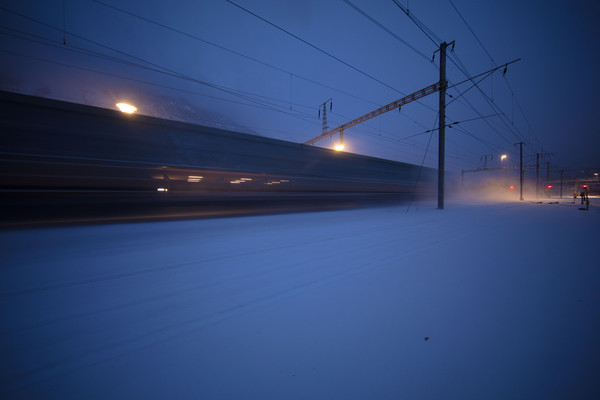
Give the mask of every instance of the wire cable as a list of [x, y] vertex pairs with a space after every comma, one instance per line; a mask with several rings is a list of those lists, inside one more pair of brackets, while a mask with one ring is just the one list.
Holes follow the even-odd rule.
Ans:
[[[95, 3], [144, 21], [185, 36], [215, 47], [260, 64], [274, 69], [281, 72], [295, 76], [312, 83], [358, 99], [375, 105], [382, 106], [380, 104], [332, 87], [283, 69], [273, 65], [230, 49], [175, 28], [128, 11], [111, 5], [98, 0], [90, 0]], [[245, 9], [243, 10], [246, 11], [268, 23], [290, 34], [292, 34], [265, 20]], [[405, 96], [405, 94], [384, 83], [383, 84], [389, 88]], [[403, 116], [418, 124], [418, 122], [403, 112]], [[434, 111], [434, 109], [418, 101], [418, 103]], [[306, 43], [304, 40], [293, 35], [296, 38]], [[231, 1], [229, 2], [239, 7], [241, 7]], [[311, 46], [316, 48], [316, 46], [309, 44]]]
[[290, 36], [312, 48], [325, 55], [335, 60], [357, 72], [386, 87], [406, 97], [406, 94], [362, 70], [354, 66], [334, 55], [309, 42], [281, 27], [253, 12], [230, 0], [224, 0], [227, 2], [245, 12], [264, 22], [282, 32]]
[[354, 4], [348, 0], [343, 0], [344, 2], [377, 26], [393, 37], [400, 42], [412, 50], [424, 59], [431, 63], [435, 66], [430, 58], [410, 44], [386, 27], [369, 15]]
[[[450, 3], [460, 18], [489, 58], [493, 65], [497, 65], [495, 61], [489, 52], [463, 16], [453, 2], [449, 0]], [[503, 75], [504, 80], [508, 88], [511, 93], [512, 97], [517, 104], [535, 140], [541, 145], [541, 143], [538, 138], [520, 104], [508, 80], [504, 74]]]
[[438, 36], [415, 16], [405, 7], [396, 0], [392, 0], [417, 26], [434, 44], [438, 48], [442, 42], [442, 41]]
[[[494, 112], [504, 114], [500, 108], [492, 102], [482, 89], [477, 85], [475, 83], [462, 62], [454, 52], [447, 58], [472, 82], [488, 103]], [[405, 7], [396, 0], [392, 0], [421, 30], [437, 47], [443, 41], [430, 29]], [[492, 130], [506, 141], [512, 144], [508, 139], [491, 125], [486, 119], [485, 122]], [[464, 98], [464, 102], [478, 115], [482, 117], [482, 113], [475, 108], [468, 99]], [[521, 139], [519, 137], [507, 123], [501, 118], [506, 128], [518, 138]]]

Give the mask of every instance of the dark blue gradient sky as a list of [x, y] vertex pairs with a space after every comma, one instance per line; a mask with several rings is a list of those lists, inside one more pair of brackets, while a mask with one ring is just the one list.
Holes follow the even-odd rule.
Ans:
[[[438, 81], [438, 58], [430, 62], [439, 40], [457, 43], [448, 60], [448, 78], [451, 85], [501, 64], [520, 58], [503, 76], [501, 69], [469, 90], [471, 82], [449, 90], [448, 122], [460, 122], [447, 130], [447, 168], [452, 171], [482, 167], [485, 154], [490, 167], [500, 166], [500, 154], [508, 154], [508, 165], [518, 164], [517, 142], [524, 142], [525, 163], [535, 162], [535, 153], [554, 153], [541, 158], [557, 170], [600, 166], [600, 129], [596, 121], [599, 107], [598, 49], [600, 4], [593, 1], [552, 1], [397, 0], [435, 36], [428, 37], [393, 0], [351, 0], [291, 1], [259, 0], [160, 1], [26, 0], [1, 2], [0, 22], [0, 88], [111, 108], [117, 100], [133, 101], [143, 114], [199, 122], [302, 143], [322, 132], [317, 107], [327, 98], [334, 98], [328, 124], [331, 128]], [[437, 126], [437, 94], [344, 132], [347, 151], [436, 167], [437, 160], [437, 133], [425, 133]], [[338, 138], [318, 142], [320, 146], [333, 147]], [[284, 32], [269, 22], [296, 36]]]

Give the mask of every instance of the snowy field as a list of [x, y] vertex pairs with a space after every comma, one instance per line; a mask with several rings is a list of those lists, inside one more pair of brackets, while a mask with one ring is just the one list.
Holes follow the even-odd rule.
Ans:
[[443, 212], [430, 205], [359, 210], [187, 221], [69, 227], [0, 232], [3, 262], [0, 271], [0, 398], [8, 399], [600, 399], [600, 264], [598, 256], [600, 225], [600, 201], [593, 199], [589, 212], [566, 200], [553, 204], [544, 203], [510, 202], [467, 204], [448, 201]]

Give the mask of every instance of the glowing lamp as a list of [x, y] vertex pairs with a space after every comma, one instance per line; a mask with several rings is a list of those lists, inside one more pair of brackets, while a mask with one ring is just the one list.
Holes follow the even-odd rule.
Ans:
[[200, 182], [203, 178], [203, 176], [188, 176], [187, 182], [196, 182], [194, 183]]
[[137, 108], [134, 106], [127, 103], [117, 103], [116, 106], [121, 112], [129, 114], [132, 114], [137, 111]]
[[335, 150], [338, 151], [342, 151], [344, 149], [344, 145], [343, 144], [339, 144], [335, 146]]
[[551, 189], [553, 186], [551, 185], [547, 185], [547, 189]]

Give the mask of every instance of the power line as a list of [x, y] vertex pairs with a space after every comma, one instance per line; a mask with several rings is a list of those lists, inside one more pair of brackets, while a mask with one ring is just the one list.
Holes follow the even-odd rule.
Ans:
[[[487, 103], [489, 104], [493, 111], [498, 112], [502, 115], [505, 115], [499, 107], [489, 99], [489, 97], [473, 79], [460, 59], [453, 51], [448, 57], [452, 63], [456, 65], [459, 70], [468, 78], [467, 80], [471, 81], [483, 96]], [[394, 1], [415, 23], [419, 25], [422, 29], [434, 43], [440, 38], [434, 39], [431, 37], [434, 36], [433, 32], [428, 28], [413, 15], [408, 13], [408, 10], [406, 9], [395, 0]], [[496, 133], [509, 143], [512, 142], [509, 140], [486, 121], [486, 124]], [[464, 100], [471, 109], [481, 116], [481, 114], [466, 98]], [[503, 119], [501, 118], [507, 129], [520, 140], [519, 137]]]
[[[276, 66], [247, 55], [209, 41], [199, 37], [164, 24], [128, 11], [105, 3], [99, 0], [90, 0], [96, 3], [133, 17], [185, 36], [215, 47], [222, 50], [244, 58], [254, 62], [294, 76], [311, 83], [363, 101], [374, 105], [381, 106], [381, 103], [371, 101], [364, 98], [330, 86], [295, 73], [288, 71]], [[416, 123], [418, 122], [404, 113], [403, 116]], [[404, 95], [403, 92], [397, 90], [383, 83], [389, 88], [399, 93]], [[434, 111], [432, 108], [420, 102], [418, 103]]]
[[[406, 45], [422, 57], [429, 61], [429, 58], [399, 37], [377, 21], [348, 0], [344, 0], [344, 2], [353, 8], [358, 12], [382, 29], [402, 43]], [[432, 36], [435, 36], [432, 31], [427, 29], [425, 25], [419, 21], [414, 16], [414, 20], [417, 24], [430, 38], [436, 45], [437, 43]], [[428, 132], [430, 132], [433, 130], [428, 130], [423, 132], [413, 135], [407, 137], [403, 139], [405, 139], [421, 135]], [[458, 96], [453, 99], [448, 105], [459, 98], [467, 92], [465, 91]], [[405, 10], [401, 5], [397, 3], [398, 6], [403, 9], [407, 15], [411, 16], [407, 9]], [[499, 68], [495, 68], [494, 70], [488, 71], [486, 77], [490, 75]], [[471, 120], [486, 118], [490, 116], [480, 116]], [[464, 130], [464, 132], [473, 137], [479, 140], [480, 139]], [[453, 87], [465, 82], [464, 81], [450, 86]], [[472, 79], [483, 74], [468, 79], [472, 81]], [[457, 124], [460, 122], [455, 122], [452, 124]], [[492, 115], [498, 115], [497, 113]], [[437, 40], [440, 41], [439, 38]], [[434, 64], [436, 67], [438, 66]], [[486, 78], [484, 77], [482, 80]]]
[[[255, 101], [256, 104], [252, 104], [214, 96], [188, 90], [146, 81], [106, 72], [74, 65], [32, 56], [6, 50], [0, 50], [3, 53], [30, 59], [81, 70], [98, 74], [115, 77], [122, 79], [163, 88], [184, 92], [190, 94], [197, 95], [213, 99], [225, 101], [232, 103], [263, 109], [263, 110], [279, 112], [295, 117], [299, 118], [305, 121], [313, 123], [315, 121], [308, 114], [302, 113], [305, 115], [293, 114], [284, 110], [278, 110]], [[251, 101], [248, 97], [245, 99]]]
[[[148, 67], [110, 56], [71, 45], [65, 47], [55, 44], [51, 40], [9, 28], [1, 27], [3, 29], [7, 29], [35, 37], [41, 40], [35, 40], [15, 35], [8, 34], [3, 32], [3, 34], [38, 43], [77, 53], [100, 58], [110, 61], [116, 62], [135, 67], [148, 70], [152, 72], [164, 74], [172, 77], [190, 80], [203, 85], [220, 90], [227, 93], [259, 103], [268, 103], [258, 99], [251, 98], [252, 95], [260, 97], [260, 95], [253, 94], [197, 80], [182, 75]], [[203, 95], [199, 93], [145, 81], [142, 80], [104, 72], [88, 68], [80, 67], [69, 64], [58, 62], [37, 57], [28, 56], [21, 54], [3, 50], [3, 52], [40, 61], [50, 62], [59, 65], [120, 78], [160, 87], [183, 91], [189, 93]]]
[[[314, 124], [318, 123], [307, 114], [303, 113], [307, 118], [287, 112], [287, 110], [281, 110], [273, 109], [272, 107], [264, 106], [259, 103], [256, 105], [213, 96], [188, 90], [177, 88], [170, 86], [155, 83], [106, 72], [51, 60], [46, 59], [39, 57], [35, 57], [9, 51], [5, 50], [0, 50], [1, 52], [44, 62], [85, 71], [137, 82], [149, 85], [170, 89], [214, 99], [242, 105], [255, 107], [269, 111], [275, 111], [295, 117]], [[57, 44], [51, 43], [50, 45], [66, 50], [80, 52], [72, 49], [66, 49]], [[101, 56], [101, 53], [94, 52], [92, 55], [85, 52], [81, 52], [83, 54], [97, 56]], [[106, 58], [111, 61], [123, 61], [112, 57]], [[43, 44], [48, 44], [41, 41], [37, 42]], [[160, 72], [162, 71], [151, 70], [155, 72]], [[304, 105], [302, 107], [312, 108]], [[135, 64], [134, 64], [134, 66], [140, 66]], [[397, 142], [392, 143], [397, 144]]]
[[[328, 56], [367, 77], [396, 92], [404, 96], [406, 96], [405, 92], [400, 91], [356, 67], [344, 61], [328, 52], [309, 42], [281, 27], [243, 7], [230, 0], [224, 0], [260, 20], [294, 38], [316, 50]], [[435, 112], [437, 111], [421, 101], [417, 101], [417, 103]], [[414, 121], [414, 120], [408, 116], [406, 117]]]
[[484, 80], [493, 74], [493, 70], [492, 72], [489, 72], [483, 77], [478, 81], [473, 83], [469, 88], [465, 90], [457, 96], [452, 99], [452, 100], [445, 105], [448, 106], [455, 101], [459, 99], [464, 95], [470, 90]]
[[173, 27], [151, 19], [123, 9], [103, 2], [99, 0], [89, 0], [98, 4], [130, 16], [147, 22], [187, 37], [196, 40], [224, 51], [273, 69], [288, 75], [292, 74], [295, 77], [325, 88], [357, 99], [373, 105], [381, 105], [381, 104], [342, 90], [314, 80], [299, 74], [284, 69], [277, 66], [245, 54], [226, 47]]
[[[370, 136], [374, 139], [381, 140], [391, 144], [397, 144], [402, 141], [406, 140], [436, 131], [438, 129], [429, 129], [422, 132], [399, 138], [391, 137], [384, 135], [379, 135], [375, 133], [368, 132], [357, 127], [353, 127], [351, 132]], [[496, 116], [499, 114], [492, 114], [460, 121], [449, 121], [448, 127], [453, 128], [461, 128], [456, 130], [465, 135], [473, 138], [485, 145], [491, 148], [498, 149], [503, 147], [485, 140], [469, 132], [463, 127], [456, 126], [463, 123]], [[420, 150], [424, 150], [423, 146], [411, 145]], [[454, 158], [458, 158], [455, 155]], [[478, 159], [476, 157], [472, 159]]]
[[[76, 49], [83, 54], [104, 58], [109, 61], [120, 62], [136, 68], [143, 68], [152, 72], [164, 74], [180, 79], [190, 81], [223, 91], [228, 94], [236, 96], [259, 105], [258, 107], [271, 111], [282, 111], [269, 107], [281, 107], [280, 105], [270, 104], [266, 101], [251, 97], [254, 96], [269, 99], [265, 96], [237, 90], [213, 84], [190, 77], [139, 57], [135, 57], [130, 54], [88, 39], [82, 36], [74, 34], [63, 29], [57, 28], [53, 26], [13, 12], [13, 14], [19, 15], [30, 20], [56, 30], [61, 33], [68, 34], [73, 37], [101, 47], [136, 60], [142, 63], [150, 65], [151, 67], [98, 52], [71, 45], [67, 46], [55, 46], [72, 51]], [[148, 84], [152, 83], [125, 77], [120, 78], [134, 80]], [[156, 85], [177, 90], [182, 90], [164, 85]], [[288, 103], [286, 101], [269, 98], [271, 100]], [[90, 71], [111, 75], [104, 72], [96, 71], [88, 69]], [[11, 12], [1, 6], [0, 9]], [[239, 104], [250, 105], [250, 104], [240, 102]], [[82, 67], [70, 66], [74, 68], [80, 68]], [[286, 114], [298, 117], [289, 113], [284, 113]], [[228, 101], [232, 100], [226, 100], [221, 98], [221, 100]], [[44, 40], [51, 41], [49, 38]], [[304, 105], [303, 107], [311, 108]], [[99, 4], [96, 0], [92, 0]]]
[[[34, 57], [8, 51], [2, 51], [2, 52], [31, 59], [86, 71], [133, 81], [149, 85], [171, 89], [215, 99], [243, 105], [247, 106], [251, 106], [269, 111], [274, 111], [293, 116], [308, 122], [316, 123], [308, 114], [296, 115], [284, 110], [275, 109], [271, 106], [284, 108], [284, 106], [269, 103], [265, 104], [257, 99], [245, 96], [241, 96], [242, 91], [235, 91], [229, 88], [217, 87], [217, 85], [210, 84], [208, 86], [223, 89], [226, 93], [237, 95], [241, 98], [258, 103], [255, 105], [208, 95], [192, 91], [132, 78], [88, 68], [46, 59], [38, 57]], [[66, 47], [46, 38], [37, 35], [31, 34], [10, 28], [4, 27], [2, 28], [33, 37], [34, 39], [24, 37], [16, 35], [10, 35], [18, 38], [58, 48], [64, 50], [104, 59], [109, 61], [123, 63], [130, 66], [146, 69], [152, 72], [164, 74], [178, 78], [182, 78], [182, 76], [159, 70], [103, 54], [98, 52], [92, 51], [72, 45]], [[276, 101], [287, 104], [287, 101], [283, 100], [273, 99]], [[301, 106], [309, 109], [313, 107], [301, 105]], [[252, 95], [266, 98], [267, 97], [253, 94]], [[85, 40], [81, 35], [80, 39]]]
[[[475, 38], [478, 43], [487, 55], [493, 64], [493, 65], [497, 66], [496, 62], [476, 34], [463, 16], [458, 9], [451, 0], [448, 0], [461, 19]], [[541, 145], [541, 143], [538, 138], [520, 104], [509, 82], [503, 73], [503, 78], [509, 89], [513, 98], [517, 104], [530, 130], [533, 135], [535, 140]]]
[[447, 89], [453, 88], [467, 82], [472, 82], [472, 80], [483, 75], [494, 72], [503, 67], [505, 67], [513, 63], [517, 62], [521, 60], [521, 58], [520, 58], [513, 60], [499, 66], [496, 65], [495, 68], [494, 68], [473, 76], [471, 76], [464, 80], [457, 83], [455, 83], [448, 87]]
[[433, 43], [438, 48], [442, 42], [442, 41], [436, 34], [410, 12], [408, 8], [405, 7], [400, 3], [396, 0], [393, 0], [396, 5], [402, 10]]
[[[393, 0], [396, 5], [405, 13], [437, 47], [441, 43], [441, 39], [430, 29], [405, 7], [396, 0]], [[500, 108], [492, 102], [482, 89], [475, 83], [462, 62], [454, 52], [452, 52], [453, 57], [449, 56], [450, 61], [455, 64], [460, 71], [474, 84], [493, 110], [503, 115], [504, 114]], [[511, 142], [485, 120], [486, 124], [495, 132], [509, 143]], [[472, 110], [480, 116], [482, 115], [465, 97], [465, 101]], [[506, 122], [501, 118], [508, 130], [516, 136], [518, 137]]]
[[[296, 110], [295, 113], [303, 115], [295, 115], [285, 110], [274, 109], [273, 107], [285, 108], [283, 106], [262, 100], [258, 97], [287, 104], [287, 101], [270, 98], [269, 97], [225, 87], [198, 80], [173, 72], [166, 72], [170, 70], [157, 69], [138, 64], [101, 53], [85, 49], [71, 44], [67, 46], [60, 45], [49, 39], [36, 35], [11, 28], [1, 26], [0, 28], [32, 37], [29, 38], [3, 32], [0, 33], [7, 35], [72, 52], [100, 58], [110, 61], [124, 64], [130, 66], [148, 70], [152, 72], [163, 74], [173, 77], [192, 81], [224, 92], [258, 104], [258, 108], [280, 112], [303, 119], [310, 117], [310, 114], [300, 112]], [[3, 51], [6, 53], [37, 60], [96, 73], [107, 75], [151, 85], [180, 91], [231, 102], [244, 105], [249, 105], [249, 104], [212, 96], [159, 84], [100, 71], [88, 68], [80, 67], [69, 64], [28, 56], [22, 54]], [[305, 105], [295, 104], [308, 109], [313, 108]], [[80, 36], [78, 37], [84, 40], [86, 39]]]
[[450, 3], [461, 19], [475, 38], [476, 40], [488, 56], [494, 65], [496, 65], [496, 64], [491, 55], [487, 50], [483, 44], [462, 15], [452, 1], [453, 0], [449, 0]]
[[[477, 83], [473, 82], [473, 78], [462, 61], [455, 52], [451, 52], [453, 53], [449, 56], [450, 61], [468, 78], [466, 79], [471, 81], [481, 94], [492, 110], [500, 113], [501, 115], [505, 115], [505, 114], [496, 103], [493, 102], [490, 98]], [[523, 137], [519, 137], [511, 127], [501, 118], [505, 126], [519, 141]], [[468, 100], [465, 100], [473, 110], [479, 113], [471, 104]], [[488, 124], [496, 133], [502, 136], [498, 131], [493, 128]]]
[[380, 28], [400, 42], [412, 50], [420, 56], [435, 66], [430, 58], [410, 44], [386, 27], [362, 10], [350, 1], [348, 0], [343, 0], [344, 2], [373, 23]]
[[[90, 50], [79, 48], [82, 52], [92, 53], [100, 57], [142, 68], [148, 69], [155, 72], [164, 73], [182, 79], [196, 81], [197, 83], [206, 84], [217, 89], [224, 89], [234, 91], [233, 89], [214, 86], [206, 82], [199, 81], [164, 67], [116, 49], [88, 39], [70, 32], [66, 32], [63, 28], [63, 33], [68, 33], [72, 36], [90, 43], [127, 56], [148, 64], [160, 69], [161, 71], [151, 68], [99, 53]], [[261, 64], [286, 73], [293, 74], [275, 66], [256, 59], [208, 41], [180, 30], [138, 15], [111, 5], [104, 3], [98, 0], [90, 0], [101, 5], [164, 28], [213, 46]], [[372, 104], [379, 104], [360, 97], [320, 83], [300, 75], [294, 74], [296, 76], [310, 82], [350, 96]], [[60, 31], [62, 30], [51, 25], [5, 8], [1, 7], [0, 8], [8, 12], [55, 30]], [[403, 116], [420, 125], [416, 120], [403, 113]]]
[[[4, 29], [37, 38], [39, 43], [56, 47], [65, 50], [79, 52], [79, 53], [93, 56], [139, 68], [145, 69], [154, 72], [168, 75], [177, 78], [195, 82], [250, 101], [256, 102], [265, 106], [265, 102], [259, 99], [253, 98], [250, 96], [266, 97], [261, 95], [251, 94], [249, 97], [248, 92], [240, 91], [193, 78], [177, 72], [149, 61], [111, 47], [65, 30], [63, 32], [84, 41], [120, 54], [126, 55], [134, 59], [154, 67], [152, 68], [125, 60], [87, 49], [82, 48], [71, 44], [68, 46], [59, 46], [52, 40], [36, 35], [7, 27], [1, 27]], [[0, 6], [0, 9], [16, 15], [30, 21], [60, 32], [61, 29], [41, 21], [13, 11]], [[30, 40], [26, 38], [21, 37], [21, 39]], [[273, 110], [280, 112], [282, 110]]]
[[[466, 67], [462, 61], [454, 51], [449, 58], [452, 63], [466, 76], [468, 80], [472, 81], [474, 77], [471, 77], [469, 72]], [[502, 116], [506, 117], [506, 115], [500, 108], [481, 88], [478, 84], [474, 83], [474, 85], [478, 90], [481, 94], [492, 110], [499, 112]], [[501, 120], [506, 128], [510, 132], [519, 140], [524, 139], [523, 136], [513, 124], [514, 130], [502, 117]], [[465, 100], [468, 105], [475, 111], [479, 113], [471, 104], [468, 100]], [[505, 137], [501, 134], [488, 123], [488, 126], [498, 134]], [[516, 133], [518, 132], [521, 136]], [[505, 138], [505, 140], [509, 140]]]
[[338, 57], [298, 36], [251, 11], [230, 0], [224, 0], [236, 7], [273, 27], [303, 43], [310, 47], [327, 56], [335, 60], [359, 73], [400, 94], [405, 95], [405, 94], [397, 89], [360, 69], [354, 66], [343, 60]]

